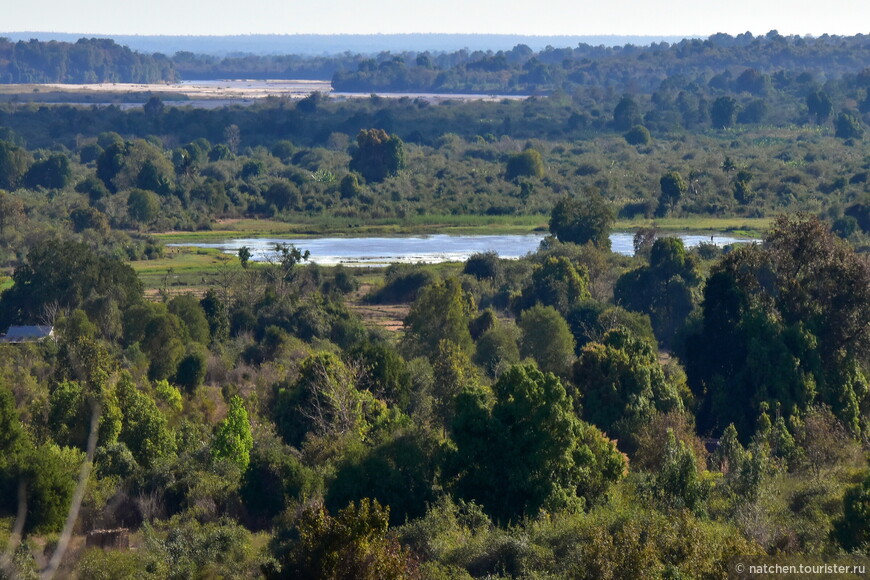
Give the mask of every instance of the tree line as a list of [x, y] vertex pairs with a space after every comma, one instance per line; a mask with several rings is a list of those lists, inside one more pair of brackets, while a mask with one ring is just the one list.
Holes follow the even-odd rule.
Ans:
[[112, 39], [94, 38], [82, 38], [74, 43], [52, 41], [42, 42], [36, 40], [12, 42], [5, 38], [0, 38], [0, 83], [75, 83], [157, 83], [177, 80], [178, 77], [171, 59], [159, 54], [145, 55], [116, 44]]

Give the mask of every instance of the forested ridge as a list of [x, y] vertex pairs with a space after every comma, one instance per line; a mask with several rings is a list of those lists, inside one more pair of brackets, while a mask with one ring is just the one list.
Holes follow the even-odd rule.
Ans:
[[0, 37], [0, 82], [5, 83], [156, 83], [176, 80], [177, 76], [172, 62], [162, 54], [144, 55], [117, 44], [110, 39], [94, 38], [82, 38], [74, 43], [52, 41], [42, 42], [36, 40], [12, 42]]
[[[517, 101], [433, 103], [413, 98], [336, 100], [320, 94], [203, 111], [150, 98], [139, 108], [4, 103], [0, 109], [0, 331], [15, 325], [53, 326], [52, 339], [0, 346], [0, 577], [143, 578], [722, 578], [740, 557], [865, 557], [870, 543], [868, 440], [870, 429], [870, 197], [866, 74], [860, 67], [863, 37], [802, 39], [772, 35], [696, 40], [645, 49], [588, 49], [586, 71], [667, 58], [690, 60], [698, 76], [642, 86], [662, 73], [657, 64], [636, 73], [638, 88], [599, 83]], [[254, 262], [247, 247], [234, 256], [168, 247], [163, 232], [194, 238], [231, 225], [256, 234], [402, 228], [412, 231], [451, 220], [475, 225], [536, 224], [548, 234], [537, 251], [515, 261], [482, 252], [461, 263], [362, 269], [320, 266], [304, 246], [277, 245], [266, 262]], [[731, 224], [765, 223], [758, 243], [688, 248], [664, 224], [714, 228], [727, 218]], [[835, 55], [843, 69], [788, 60], [801, 41]], [[608, 237], [618, 220], [635, 230], [633, 257], [612, 253]], [[768, 60], [731, 66], [729, 58], [753, 47], [768, 50]], [[387, 325], [370, 313], [391, 313]]]

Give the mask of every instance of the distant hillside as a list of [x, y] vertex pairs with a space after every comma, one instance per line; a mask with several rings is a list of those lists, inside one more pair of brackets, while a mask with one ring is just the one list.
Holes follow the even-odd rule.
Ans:
[[[224, 36], [153, 36], [95, 35], [112, 38], [115, 42], [141, 52], [171, 55], [179, 51], [218, 56], [233, 54], [273, 55], [278, 54], [311, 55], [336, 55], [346, 52], [368, 54], [376, 54], [383, 51], [400, 52], [409, 51], [452, 52], [463, 49], [474, 50], [508, 50], [519, 44], [524, 44], [537, 51], [550, 46], [559, 48], [574, 47], [581, 43], [596, 46], [622, 46], [628, 44], [643, 46], [661, 42], [679, 42], [683, 37], [676, 36], [545, 36], [442, 34], [386, 34], [382, 35], [246, 35]], [[95, 36], [91, 33], [26, 32], [0, 32], [0, 37], [7, 37], [13, 41], [30, 40], [76, 42], [79, 38]]]

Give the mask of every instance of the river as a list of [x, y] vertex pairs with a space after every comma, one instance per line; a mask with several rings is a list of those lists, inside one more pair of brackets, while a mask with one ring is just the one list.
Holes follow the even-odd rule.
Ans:
[[[311, 238], [260, 238], [234, 239], [216, 243], [181, 243], [167, 245], [181, 247], [215, 248], [230, 254], [236, 254], [241, 247], [249, 247], [253, 261], [263, 261], [275, 255], [274, 249], [277, 244], [291, 244], [310, 253], [310, 261], [323, 265], [378, 266], [393, 263], [432, 263], [464, 261], [474, 253], [494, 251], [501, 257], [514, 259], [536, 250], [544, 234], [514, 235], [440, 235], [422, 236], [341, 238], [337, 237]], [[633, 233], [615, 233], [610, 236], [613, 251], [625, 255], [633, 255]], [[711, 236], [701, 235], [679, 234], [686, 246], [691, 247], [710, 240]], [[712, 242], [720, 246], [754, 241], [715, 234]]]

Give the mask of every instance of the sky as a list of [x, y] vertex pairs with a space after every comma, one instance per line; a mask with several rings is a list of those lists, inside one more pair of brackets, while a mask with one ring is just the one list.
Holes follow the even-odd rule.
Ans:
[[7, 32], [29, 31], [129, 35], [337, 34], [452, 33], [588, 36], [593, 35], [707, 36], [720, 31], [734, 35], [748, 31], [756, 35], [775, 30], [784, 35], [870, 34], [870, 1], [866, 0], [515, 0], [289, 0], [0, 0], [0, 30]]

